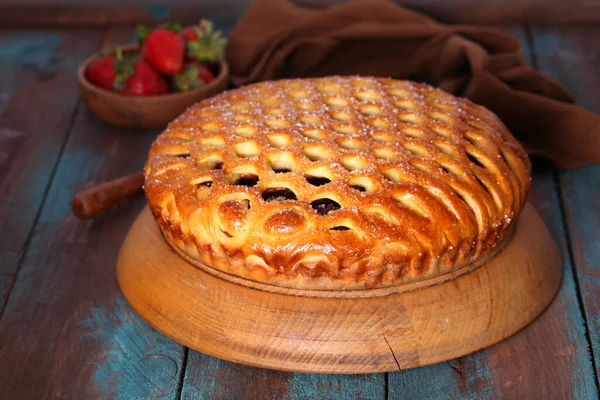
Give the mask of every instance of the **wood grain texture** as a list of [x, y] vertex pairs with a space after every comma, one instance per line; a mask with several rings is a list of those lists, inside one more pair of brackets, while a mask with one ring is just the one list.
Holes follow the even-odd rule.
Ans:
[[207, 354], [235, 362], [279, 370], [320, 373], [361, 373], [380, 372], [419, 367], [465, 355], [504, 339], [527, 325], [543, 311], [554, 297], [561, 280], [561, 262], [556, 248], [541, 219], [531, 206], [526, 206], [513, 236], [503, 251], [475, 270], [445, 282], [411, 291], [382, 296], [377, 289], [362, 292], [360, 298], [333, 298], [311, 297], [310, 290], [304, 296], [295, 290], [271, 292], [255, 289], [252, 281], [233, 283], [208, 273], [183, 259], [164, 240], [148, 207], [138, 216], [123, 244], [117, 261], [117, 279], [126, 298], [134, 310], [154, 327], [180, 343]]
[[[177, 397], [183, 359], [183, 348], [153, 330], [131, 311], [120, 294], [115, 280], [114, 265], [118, 249], [129, 225], [143, 203], [143, 197], [92, 222], [83, 223], [70, 213], [70, 198], [84, 185], [113, 178], [139, 169], [145, 160], [147, 150], [156, 133], [135, 134], [109, 126], [98, 120], [81, 107], [75, 119], [73, 127], [34, 232], [0, 326], [0, 385], [3, 397], [12, 399], [89, 398], [140, 398], [171, 399]], [[123, 36], [116, 30], [107, 39], [108, 43]]]
[[[139, 168], [153, 135], [131, 135], [124, 131], [108, 127], [83, 111], [77, 118], [53, 185], [35, 231], [0, 327], [0, 363], [3, 367], [0, 384], [11, 398], [26, 399], [55, 398], [66, 392], [70, 398], [175, 398], [183, 356], [183, 348], [154, 331], [130, 310], [120, 295], [114, 277], [114, 269], [106, 266], [114, 264], [117, 250], [132, 219], [143, 202], [141, 198], [92, 222], [82, 223], [71, 214], [69, 201], [77, 189], [90, 180], [102, 180]], [[132, 147], [140, 150], [132, 154]]]
[[[249, 5], [252, 0], [200, 1], [180, 0], [162, 3], [140, 5], [138, 1], [126, 1], [108, 0], [89, 2], [83, 2], [46, 0], [42, 1], [2, 0], [3, 11], [0, 15], [0, 25], [11, 25], [18, 24], [60, 26], [152, 23], [168, 20], [183, 22], [196, 22], [207, 14], [214, 18], [236, 20]], [[475, 0], [464, 0], [448, 2], [443, 0], [430, 0], [425, 2], [417, 0], [399, 0], [398, 3], [425, 13], [441, 21], [457, 23], [480, 24], [511, 24], [528, 22], [577, 23], [600, 21], [600, 4], [593, 1], [534, 0], [505, 0], [497, 1]], [[311, 7], [324, 7], [339, 3], [345, 0], [297, 0], [295, 3]]]
[[413, 399], [417, 400], [424, 399], [448, 400], [453, 399], [484, 399], [501, 398], [495, 394], [490, 375], [490, 365], [487, 359], [478, 356], [480, 352], [472, 355], [446, 362], [411, 370], [389, 373], [388, 384], [389, 399]]
[[[600, 164], [578, 169], [560, 171], [558, 175], [566, 221], [571, 243], [572, 255], [588, 328], [588, 332], [596, 368], [596, 379], [599, 386], [598, 371], [600, 364], [600, 209], [597, 202], [600, 197]], [[591, 88], [600, 88], [600, 50], [598, 46], [600, 39], [600, 27], [574, 27], [560, 31], [550, 28], [533, 28], [532, 35], [536, 49], [538, 68], [569, 88], [581, 106], [595, 112], [600, 112], [600, 90]]]
[[278, 371], [246, 366], [225, 361], [190, 350], [182, 394], [182, 399], [186, 400], [203, 399], [254, 399], [258, 400], [267, 399], [309, 399], [313, 398], [324, 399], [385, 399], [385, 389], [384, 374], [354, 375], [313, 375]]
[[61, 151], [77, 101], [76, 83], [72, 79], [78, 63], [99, 45], [102, 33], [86, 29], [74, 29], [69, 31], [53, 30], [0, 30], [0, 232], [4, 233], [0, 242], [0, 287], [4, 288], [0, 293], [0, 319], [5, 300], [17, 272], [31, 231], [34, 224]]

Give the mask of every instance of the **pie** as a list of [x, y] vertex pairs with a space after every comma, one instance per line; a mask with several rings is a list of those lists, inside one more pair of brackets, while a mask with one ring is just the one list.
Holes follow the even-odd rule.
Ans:
[[423, 84], [380, 77], [332, 77], [262, 82], [223, 93], [192, 106], [169, 125], [152, 145], [145, 169], [145, 191], [152, 212], [166, 240], [181, 253], [210, 268], [253, 281], [292, 288], [333, 290], [374, 288], [409, 283], [449, 274], [492, 257], [507, 241], [526, 200], [530, 184], [530, 164], [525, 151], [499, 119], [485, 108]]

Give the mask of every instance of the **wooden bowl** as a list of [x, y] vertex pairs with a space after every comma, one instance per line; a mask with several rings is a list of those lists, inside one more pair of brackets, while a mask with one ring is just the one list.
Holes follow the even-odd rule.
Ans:
[[125, 297], [136, 312], [157, 330], [178, 342], [203, 353], [234, 362], [280, 370], [317, 373], [369, 373], [400, 370], [432, 364], [463, 356], [503, 340], [529, 324], [547, 308], [560, 286], [562, 267], [560, 254], [544, 223], [531, 205], [527, 204], [513, 235], [503, 249], [485, 263], [468, 268], [462, 275], [453, 274], [444, 280], [425, 281], [384, 290], [316, 291], [283, 288], [235, 277], [193, 261], [179, 253], [164, 240], [148, 208], [143, 210], [126, 237], [117, 261], [117, 279]]
[[[191, 105], [203, 99], [211, 97], [227, 89], [229, 77], [229, 67], [225, 61], [221, 61], [218, 75], [208, 85], [189, 91], [153, 96], [126, 96], [106, 90], [91, 83], [87, 78], [85, 72], [89, 64], [96, 56], [91, 56], [79, 67], [77, 74], [81, 98], [91, 112], [101, 119], [109, 123], [129, 128], [144, 129], [163, 128]], [[120, 48], [125, 53], [130, 53], [140, 50], [138, 45], [127, 45]]]

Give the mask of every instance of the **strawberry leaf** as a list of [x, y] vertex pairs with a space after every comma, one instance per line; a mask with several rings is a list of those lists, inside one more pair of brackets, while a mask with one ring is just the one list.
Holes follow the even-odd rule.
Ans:
[[112, 65], [116, 74], [117, 75], [113, 83], [113, 91], [119, 91], [127, 87], [126, 81], [130, 78], [135, 74], [135, 63], [138, 59], [134, 56], [127, 56], [119, 59]]
[[138, 25], [136, 32], [137, 40], [140, 45], [144, 42], [147, 37], [153, 30], [153, 29], [147, 26], [143, 25]]
[[205, 82], [199, 78], [199, 71], [197, 67], [193, 65], [188, 65], [184, 70], [176, 75], [174, 79], [174, 87], [177, 91], [181, 91], [181, 92], [194, 89], [205, 85]]
[[113, 83], [113, 91], [118, 92], [126, 88], [127, 87], [126, 80], [121, 76], [117, 76]]
[[182, 29], [182, 28], [181, 24], [168, 22], [166, 22], [158, 25], [157, 24], [157, 28], [161, 28], [170, 30], [176, 33], [180, 33]]
[[194, 59], [202, 63], [209, 63], [218, 61], [224, 58], [224, 51], [227, 44], [227, 38], [223, 36], [222, 31], [214, 31], [212, 22], [208, 20], [202, 19], [198, 25], [198, 40], [192, 41], [187, 41], [186, 45], [188, 58]]

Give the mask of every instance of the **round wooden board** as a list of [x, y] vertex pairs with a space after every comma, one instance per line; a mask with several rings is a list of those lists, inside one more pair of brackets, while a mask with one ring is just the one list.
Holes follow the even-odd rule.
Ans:
[[549, 305], [560, 285], [562, 270], [560, 254], [543, 222], [533, 207], [527, 204], [513, 237], [504, 249], [494, 258], [473, 271], [448, 281], [420, 289], [392, 294], [353, 298], [329, 298], [298, 295], [298, 291], [267, 291], [222, 279], [192, 265], [179, 256], [162, 237], [148, 208], [143, 210], [133, 225], [123, 244], [117, 263], [117, 275], [120, 287], [133, 309], [156, 329], [179, 343], [206, 354], [239, 363], [280, 370], [316, 373], [372, 373], [419, 367], [463, 356], [503, 340], [529, 324]]

